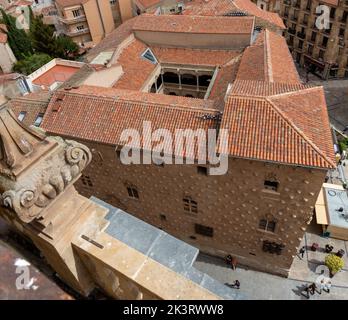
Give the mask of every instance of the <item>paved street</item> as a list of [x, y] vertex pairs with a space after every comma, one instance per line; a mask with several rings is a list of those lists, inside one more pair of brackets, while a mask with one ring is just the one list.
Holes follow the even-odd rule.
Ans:
[[[315, 252], [307, 251], [303, 260], [298, 257], [296, 257], [292, 266], [289, 278], [285, 278], [256, 271], [242, 268], [238, 268], [234, 271], [221, 259], [201, 254], [195, 263], [195, 267], [223, 283], [231, 284], [238, 279], [241, 284], [241, 292], [248, 296], [249, 299], [258, 300], [308, 300], [301, 292], [306, 285], [315, 281], [319, 274], [315, 272], [318, 266], [323, 264], [326, 254], [321, 251]], [[312, 232], [318, 231], [318, 227], [313, 225], [309, 234], [307, 232], [302, 244], [309, 248], [313, 242], [319, 243], [321, 248], [328, 243], [333, 244], [335, 252], [341, 248], [345, 250], [345, 269], [331, 278], [332, 286], [330, 294], [323, 291], [321, 295], [316, 294], [309, 299], [314, 300], [348, 300], [348, 265], [347, 242], [339, 240], [323, 238]]]

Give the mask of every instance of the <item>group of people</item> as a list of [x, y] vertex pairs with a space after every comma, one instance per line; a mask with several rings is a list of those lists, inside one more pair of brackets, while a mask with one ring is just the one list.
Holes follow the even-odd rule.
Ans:
[[310, 284], [305, 287], [304, 291], [306, 294], [307, 299], [310, 299], [310, 295], [314, 295], [317, 291], [318, 294], [321, 294], [323, 290], [324, 291], [328, 293], [330, 293], [331, 281], [326, 282], [322, 279], [318, 285], [315, 283]]

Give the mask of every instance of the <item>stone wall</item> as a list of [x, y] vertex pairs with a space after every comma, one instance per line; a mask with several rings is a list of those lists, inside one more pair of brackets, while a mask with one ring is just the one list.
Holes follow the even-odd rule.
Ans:
[[[102, 145], [83, 142], [91, 148], [93, 155], [93, 160], [76, 186], [81, 193], [88, 197], [93, 195], [115, 206], [120, 208], [153, 225], [158, 227], [179, 238], [190, 243], [205, 252], [222, 257], [230, 253], [239, 257], [240, 263], [266, 271], [286, 275], [308, 224], [312, 217], [314, 205], [326, 173], [324, 170], [317, 170], [238, 159], [229, 159], [229, 172], [222, 176], [207, 176], [198, 172], [195, 165], [136, 165], [126, 166], [121, 163], [113, 146]], [[285, 245], [280, 256], [263, 251], [263, 244], [265, 240]], [[185, 211], [183, 199], [187, 195], [198, 203], [198, 214], [190, 214]], [[275, 232], [262, 231], [258, 228], [261, 218], [276, 222]], [[203, 236], [195, 232], [195, 224], [213, 228], [213, 237]], [[276, 179], [280, 184], [277, 192], [264, 189], [264, 181]], [[134, 186], [138, 190], [139, 199], [129, 198], [126, 186]]]

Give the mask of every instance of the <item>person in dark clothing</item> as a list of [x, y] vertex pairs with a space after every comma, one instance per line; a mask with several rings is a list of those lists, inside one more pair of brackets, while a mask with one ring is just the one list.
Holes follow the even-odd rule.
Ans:
[[308, 287], [311, 294], [312, 295], [314, 295], [316, 290], [316, 288], [317, 288], [315, 283], [313, 283]]
[[240, 282], [237, 280], [236, 279], [233, 285], [232, 284], [233, 288], [240, 289]]
[[305, 251], [305, 247], [304, 246], [299, 250], [299, 255], [300, 253], [302, 260], [304, 257]]

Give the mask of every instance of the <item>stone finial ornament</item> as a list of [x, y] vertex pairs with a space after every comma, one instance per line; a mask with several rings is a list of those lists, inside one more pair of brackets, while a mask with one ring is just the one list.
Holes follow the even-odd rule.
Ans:
[[20, 219], [22, 222], [29, 223], [35, 219], [44, 216], [45, 208], [55, 200], [68, 186], [73, 184], [80, 176], [82, 170], [88, 165], [91, 160], [91, 153], [87, 147], [74, 141], [66, 140], [56, 137], [47, 137], [45, 133], [27, 127], [18, 121], [16, 117], [10, 109], [6, 106], [0, 109], [0, 181], [1, 205], [6, 208], [9, 214]]

